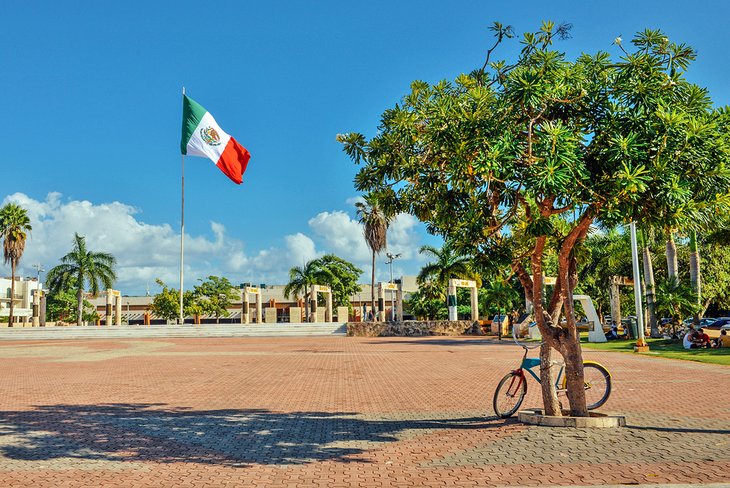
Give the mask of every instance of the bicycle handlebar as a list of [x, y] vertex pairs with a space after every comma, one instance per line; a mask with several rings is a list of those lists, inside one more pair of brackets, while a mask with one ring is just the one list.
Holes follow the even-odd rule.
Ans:
[[[529, 345], [529, 346], [525, 344], [520, 342], [518, 338], [518, 330], [519, 328], [516, 323], [513, 327], [513, 338], [516, 344], [522, 347], [526, 350], [533, 349], [540, 346], [542, 342], [537, 343]], [[532, 322], [528, 324], [528, 332], [531, 327], [537, 327], [537, 322]]]

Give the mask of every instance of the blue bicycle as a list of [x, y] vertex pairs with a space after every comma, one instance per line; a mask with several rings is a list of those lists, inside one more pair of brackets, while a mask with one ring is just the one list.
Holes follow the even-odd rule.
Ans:
[[[513, 335], [515, 342], [525, 350], [520, 367], [504, 376], [498, 385], [493, 397], [493, 407], [496, 414], [503, 418], [509, 418], [519, 409], [527, 392], [527, 385], [526, 370], [538, 383], [542, 383], [539, 375], [534, 372], [533, 368], [540, 366], [541, 362], [540, 358], [526, 358], [529, 350], [538, 347], [540, 343], [533, 344], [529, 346], [520, 342], [517, 337], [517, 327], [513, 327]], [[593, 361], [583, 361], [584, 377], [587, 405], [588, 410], [597, 409], [607, 401], [611, 392], [611, 374], [603, 365]], [[555, 384], [558, 394], [564, 394], [567, 390], [566, 385], [567, 381], [563, 374], [565, 365], [561, 365]], [[537, 325], [533, 323], [530, 327]]]

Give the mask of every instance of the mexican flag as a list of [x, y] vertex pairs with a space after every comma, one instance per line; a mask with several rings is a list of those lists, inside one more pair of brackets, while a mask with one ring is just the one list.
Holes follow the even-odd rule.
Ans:
[[217, 167], [233, 181], [238, 184], [242, 184], [242, 176], [246, 169], [250, 156], [249, 152], [232, 137], [222, 130], [210, 113], [195, 101], [183, 94], [183, 112], [181, 150], [183, 155], [207, 157], [215, 163]]

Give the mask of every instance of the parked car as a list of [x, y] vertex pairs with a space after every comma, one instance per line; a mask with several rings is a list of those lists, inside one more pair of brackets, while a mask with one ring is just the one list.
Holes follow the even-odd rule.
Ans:
[[[699, 320], [699, 326], [702, 327], [706, 327], [710, 325], [716, 321], [718, 319], [706, 317]], [[683, 321], [683, 326], [688, 327], [694, 324], [694, 319], [693, 317], [689, 317]]]
[[730, 325], [730, 317], [723, 317], [716, 319], [711, 323], [707, 325], [700, 325], [703, 327], [712, 330], [718, 330], [722, 329], [726, 325]]
[[700, 320], [700, 327], [707, 327], [711, 325], [718, 320], [715, 318], [703, 318], [701, 319]]

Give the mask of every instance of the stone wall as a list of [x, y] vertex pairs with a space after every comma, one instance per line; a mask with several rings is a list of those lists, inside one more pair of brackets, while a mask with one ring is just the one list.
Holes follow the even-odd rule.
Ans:
[[404, 336], [447, 336], [470, 335], [482, 335], [482, 330], [478, 323], [467, 320], [453, 321], [442, 320], [438, 321], [410, 321], [398, 323], [368, 322], [347, 322], [347, 336], [373, 337]]

